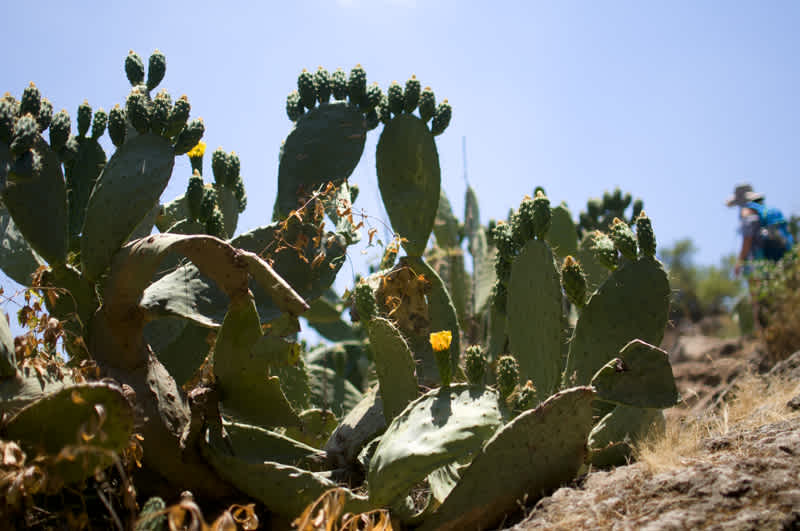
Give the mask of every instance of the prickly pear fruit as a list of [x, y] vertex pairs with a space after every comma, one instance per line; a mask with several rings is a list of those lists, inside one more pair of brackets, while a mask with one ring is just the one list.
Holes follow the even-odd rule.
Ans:
[[98, 109], [94, 114], [91, 130], [91, 138], [97, 140], [105, 131], [108, 121], [108, 116], [106, 112], [102, 109]]
[[608, 235], [597, 230], [593, 246], [593, 250], [598, 261], [606, 267], [612, 270], [616, 269], [619, 262], [617, 251], [612, 240]]
[[431, 127], [431, 133], [435, 136], [442, 134], [446, 129], [450, 122], [452, 114], [452, 108], [447, 99], [445, 99], [437, 108]]
[[528, 380], [525, 385], [518, 389], [513, 398], [513, 409], [517, 414], [532, 408], [537, 404], [537, 392], [531, 380]]
[[67, 111], [62, 109], [62, 110], [55, 114], [51, 123], [49, 134], [51, 148], [58, 153], [66, 144], [70, 134], [71, 126], [71, 121]]
[[465, 371], [468, 382], [474, 385], [481, 385], [483, 384], [487, 366], [487, 361], [484, 353], [479, 345], [472, 345], [465, 350]]
[[35, 117], [39, 114], [41, 102], [41, 94], [39, 90], [33, 82], [30, 82], [29, 86], [24, 89], [20, 102], [20, 113], [23, 114], [29, 113]]
[[404, 111], [407, 113], [411, 113], [416, 109], [419, 102], [421, 90], [421, 84], [414, 74], [405, 84], [404, 97]]
[[384, 93], [377, 108], [378, 116], [380, 120], [384, 125], [388, 125], [391, 119], [391, 111], [390, 111], [388, 98]]
[[13, 137], [9, 147], [13, 155], [17, 157], [28, 151], [33, 145], [38, 135], [38, 125], [32, 114], [28, 113], [19, 118], [14, 126]]
[[562, 285], [568, 298], [576, 307], [581, 308], [585, 305], [587, 287], [585, 275], [578, 261], [568, 255], [563, 262], [561, 270]]
[[517, 360], [511, 355], [502, 355], [497, 362], [496, 372], [497, 390], [504, 401], [514, 390], [518, 384], [519, 380], [519, 366]]
[[541, 191], [537, 191], [533, 203], [533, 228], [537, 239], [542, 240], [544, 239], [550, 227], [551, 221], [550, 201]]
[[174, 104], [171, 111], [168, 124], [164, 136], [171, 138], [174, 137], [182, 131], [186, 124], [190, 113], [191, 107], [186, 95], [182, 95]]
[[44, 98], [41, 100], [39, 112], [37, 116], [37, 121], [40, 133], [47, 129], [52, 121], [53, 115], [53, 108], [51, 103], [48, 99]]
[[247, 201], [247, 197], [242, 178], [239, 176], [236, 181], [234, 185], [234, 195], [237, 200], [238, 204], [238, 212], [241, 213], [246, 209]]
[[218, 200], [216, 191], [213, 187], [209, 186], [203, 188], [203, 196], [201, 202], [199, 216], [196, 218], [201, 222], [206, 222], [213, 216], [214, 209], [218, 208]]
[[519, 250], [519, 244], [515, 241], [512, 228], [510, 225], [504, 222], [500, 221], [496, 225], [492, 231], [492, 236], [493, 242], [498, 251], [499, 255], [508, 262], [511, 262]]
[[329, 72], [320, 65], [314, 76], [314, 81], [317, 91], [318, 100], [321, 104], [329, 102], [331, 94], [331, 78]]
[[189, 219], [192, 221], [198, 220], [201, 216], [201, 207], [204, 196], [204, 184], [203, 179], [199, 172], [195, 170], [189, 181], [186, 194], [187, 205], [189, 214]]
[[287, 97], [286, 104], [286, 109], [287, 115], [292, 122], [298, 121], [296, 120], [301, 117], [304, 111], [299, 92], [297, 90], [293, 90]]
[[151, 129], [153, 133], [160, 135], [166, 130], [172, 109], [172, 101], [166, 89], [162, 89], [153, 100], [151, 112]]
[[354, 301], [356, 310], [360, 321], [367, 322], [376, 316], [378, 312], [377, 304], [373, 290], [367, 282], [361, 282], [355, 286], [354, 293]]
[[87, 100], [86, 100], [78, 107], [77, 116], [78, 137], [84, 137], [88, 131], [91, 123], [92, 113], [92, 109]]
[[223, 214], [219, 208], [214, 208], [213, 212], [206, 222], [205, 228], [206, 234], [222, 239], [226, 239], [227, 235], [225, 234]]
[[632, 215], [631, 219], [635, 219], [638, 218], [643, 209], [643, 202], [642, 200], [637, 198], [637, 199], [633, 201], [632, 211]]
[[125, 60], [125, 70], [127, 78], [132, 86], [137, 86], [143, 82], [145, 74], [145, 70], [144, 63], [140, 56], [131, 50]]
[[402, 87], [395, 81], [393, 81], [387, 90], [387, 94], [389, 106], [389, 110], [395, 115], [398, 115], [402, 113], [404, 106], [404, 96]]
[[193, 172], [197, 171], [198, 173], [202, 174], [203, 164], [203, 159], [206, 148], [206, 143], [201, 141], [185, 154], [190, 160], [190, 164]]
[[345, 72], [339, 67], [331, 76], [331, 87], [333, 96], [335, 100], [346, 100], [348, 91], [347, 84], [347, 77]]
[[365, 129], [368, 131], [375, 129], [381, 122], [377, 112], [375, 109], [371, 109], [365, 116], [364, 123], [365, 121]]
[[175, 154], [180, 155], [184, 154], [194, 147], [201, 139], [204, 133], [204, 124], [201, 118], [190, 121], [177, 137], [175, 145]]
[[0, 140], [6, 143], [10, 142], [13, 135], [14, 123], [19, 109], [19, 105], [7, 92], [5, 97], [0, 100]]
[[369, 112], [375, 109], [380, 104], [383, 97], [383, 93], [380, 87], [377, 82], [370, 85], [367, 89], [366, 98], [366, 102], [363, 109], [365, 112]]
[[359, 63], [351, 71], [348, 80], [348, 89], [351, 103], [355, 105], [362, 105], [366, 95], [366, 83], [367, 79], [366, 72]]
[[629, 225], [620, 219], [615, 217], [610, 228], [610, 236], [618, 250], [629, 260], [636, 260], [637, 256], [637, 245], [635, 236]]
[[398, 246], [395, 244], [390, 244], [385, 250], [379, 265], [379, 270], [384, 270], [391, 269], [395, 264], [398, 252]]
[[534, 200], [528, 196], [525, 196], [520, 205], [515, 216], [513, 216], [511, 226], [514, 240], [520, 245], [522, 245], [529, 240], [534, 239], [535, 235], [534, 228]]
[[[125, 112], [118, 104], [109, 112], [108, 121], [108, 132], [114, 146], [119, 147], [124, 143], [126, 135], [126, 117]], [[52, 131], [53, 129], [51, 125], [51, 145], [52, 143]]]
[[133, 89], [130, 93], [126, 101], [126, 114], [135, 130], [141, 134], [146, 133], [149, 129], [150, 121], [149, 112], [146, 103], [146, 97], [137, 89]]
[[226, 162], [227, 155], [221, 147], [218, 147], [212, 154], [211, 164], [212, 168], [212, 172], [215, 180], [218, 184], [225, 184]]
[[305, 108], [310, 109], [314, 108], [316, 101], [316, 89], [313, 75], [304, 68], [298, 78], [297, 84], [301, 103]]
[[636, 232], [638, 244], [641, 251], [642, 255], [651, 258], [655, 256], [656, 250], [656, 241], [653, 229], [652, 228], [651, 220], [647, 217], [646, 213], [642, 210], [636, 220]]
[[157, 48], [149, 58], [147, 82], [147, 87], [148, 91], [152, 90], [163, 80], [166, 69], [166, 57]]
[[241, 163], [237, 154], [232, 151], [226, 157], [226, 186], [234, 186], [240, 175]]
[[436, 114], [436, 102], [434, 93], [430, 87], [425, 87], [420, 96], [419, 105], [419, 110], [421, 119], [426, 122]]

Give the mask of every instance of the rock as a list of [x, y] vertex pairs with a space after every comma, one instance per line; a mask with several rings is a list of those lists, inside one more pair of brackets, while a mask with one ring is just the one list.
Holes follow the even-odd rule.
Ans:
[[552, 495], [539, 501], [527, 518], [511, 529], [519, 531], [546, 529], [679, 530], [688, 529], [796, 529], [800, 524], [800, 491], [797, 479], [800, 475], [800, 416], [789, 420], [749, 430], [736, 430], [704, 441], [697, 455], [687, 456], [685, 466], [652, 475], [641, 463], [620, 467], [613, 470], [590, 473], [581, 486], [561, 488]]

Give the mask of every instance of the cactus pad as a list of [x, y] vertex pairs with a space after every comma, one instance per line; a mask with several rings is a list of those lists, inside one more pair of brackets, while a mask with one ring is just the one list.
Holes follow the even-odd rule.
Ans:
[[440, 194], [441, 178], [438, 152], [432, 135], [423, 121], [415, 116], [405, 114], [393, 119], [382, 131], [377, 147], [376, 162], [379, 186], [384, 205], [395, 232], [405, 239], [402, 246], [410, 256], [421, 256], [432, 230], [437, 211]]
[[469, 466], [460, 470], [461, 479], [432, 517], [424, 522], [420, 529], [429, 530], [488, 529], [498, 524], [506, 514], [519, 510], [518, 501], [534, 502], [562, 484], [573, 479], [586, 458], [586, 443], [592, 420], [591, 404], [593, 393], [590, 387], [578, 387], [563, 391], [551, 397], [535, 409], [526, 411], [498, 431], [479, 451]]
[[388, 320], [381, 318], [376, 318], [369, 321], [368, 326], [370, 345], [380, 386], [380, 390], [383, 401], [385, 417], [388, 423], [394, 418], [412, 401], [417, 398], [417, 381], [413, 356], [405, 340], [395, 326]]
[[558, 388], [562, 367], [561, 347], [562, 309], [561, 284], [552, 253], [545, 242], [536, 239], [527, 242], [513, 264], [508, 289], [506, 330], [512, 350], [520, 364], [520, 379], [524, 382], [530, 379], [545, 397], [551, 394]]
[[435, 389], [414, 401], [389, 425], [369, 463], [368, 481], [370, 486], [370, 501], [379, 506], [391, 504], [405, 494], [418, 482], [438, 468], [476, 451], [502, 424], [503, 416], [498, 394], [490, 389], [461, 384]]
[[592, 385], [596, 388], [599, 399], [614, 403], [643, 408], [668, 408], [677, 404], [679, 397], [668, 356], [665, 351], [639, 340], [633, 340], [622, 349], [617, 357], [606, 364], [592, 378]]

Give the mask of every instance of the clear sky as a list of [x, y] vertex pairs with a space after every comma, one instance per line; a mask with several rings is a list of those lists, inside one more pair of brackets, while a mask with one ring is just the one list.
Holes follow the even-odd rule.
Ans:
[[[282, 2], [112, 2], [31, 2], [11, 2], [3, 8], [5, 52], [0, 70], [0, 90], [19, 96], [29, 81], [34, 81], [57, 109], [66, 108], [74, 119], [77, 106], [86, 98], [94, 108], [123, 104], [130, 88], [123, 72], [123, 60], [131, 48], [146, 59], [156, 47], [167, 55], [167, 73], [162, 85], [174, 96], [189, 95], [193, 117], [203, 117], [209, 151], [219, 146], [239, 153], [249, 204], [239, 223], [239, 233], [269, 222], [275, 197], [279, 146], [292, 126], [285, 114], [285, 99], [301, 69], [365, 66], [369, 82], [378, 81], [384, 91], [393, 79], [403, 83], [412, 74], [434, 89], [438, 100], [448, 98], [454, 109], [450, 128], [437, 138], [444, 187], [460, 218], [463, 214], [462, 137], [466, 137], [469, 181], [478, 193], [483, 221], [502, 217], [537, 185], [543, 185], [554, 204], [565, 200], [576, 216], [589, 199], [617, 186], [643, 199], [661, 246], [691, 236], [699, 249], [697, 262], [710, 264], [737, 250], [736, 213], [722, 204], [737, 182], [748, 181], [787, 214], [800, 212], [797, 176], [800, 152], [800, 1], [563, 1], [477, 2], [441, 0], [329, 0]], [[363, 190], [355, 206], [381, 217], [373, 160], [379, 129], [370, 133], [362, 160], [351, 179]], [[184, 192], [190, 172], [187, 157], [180, 157], [163, 202]]]

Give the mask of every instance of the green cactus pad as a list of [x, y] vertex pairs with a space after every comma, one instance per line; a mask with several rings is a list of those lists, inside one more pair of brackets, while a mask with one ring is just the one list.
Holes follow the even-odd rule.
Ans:
[[571, 341], [565, 376], [568, 382], [573, 380], [579, 384], [587, 384], [598, 370], [617, 355], [621, 348], [636, 338], [651, 344], [660, 344], [666, 324], [671, 293], [667, 276], [661, 264], [653, 259], [643, 258], [636, 262], [629, 262], [614, 272], [590, 299], [582, 311]]
[[[61, 165], [56, 155], [40, 137], [33, 148], [39, 163], [31, 177], [19, 178], [11, 171], [0, 194], [15, 224], [32, 248], [50, 264], [64, 263], [66, 259], [68, 240], [67, 236], [68, 222], [66, 191]], [[11, 155], [4, 143], [0, 143], [0, 169], [11, 162]], [[48, 213], [43, 217], [42, 212]]]
[[559, 261], [563, 261], [565, 257], [569, 255], [576, 256], [578, 249], [578, 243], [577, 230], [570, 212], [564, 204], [562, 204], [551, 209], [551, 224], [545, 238]]
[[113, 463], [113, 452], [120, 452], [127, 446], [134, 427], [134, 411], [119, 386], [94, 382], [69, 386], [32, 402], [10, 418], [4, 428], [4, 434], [11, 440], [20, 441], [24, 451], [34, 455], [41, 451], [54, 456], [71, 452], [74, 459], [55, 460], [53, 473], [57, 473], [66, 483], [76, 482], [93, 476], [95, 470], [105, 468]]
[[0, 379], [0, 408], [11, 416], [33, 402], [43, 397], [57, 392], [65, 387], [76, 383], [69, 372], [64, 372], [61, 376], [47, 373], [40, 374], [30, 366], [19, 370], [13, 378]]
[[586, 440], [591, 428], [592, 416], [591, 404], [593, 393], [590, 387], [578, 387], [561, 392], [551, 397], [535, 409], [526, 411], [495, 433], [476, 455], [469, 466], [460, 470], [461, 479], [433, 516], [422, 524], [421, 530], [489, 529], [500, 523], [504, 516], [519, 509], [519, 499], [531, 503], [575, 477], [586, 456]]
[[[209, 351], [209, 329], [192, 323], [172, 318], [156, 320], [147, 324], [144, 330], [144, 338], [154, 351], [157, 357], [163, 364], [179, 385], [188, 382], [203, 363]], [[172, 340], [163, 345], [156, 344], [161, 338], [154, 335], [158, 333], [158, 327], [165, 323], [176, 325], [182, 325], [180, 334]]]
[[223, 425], [230, 441], [230, 446], [233, 450], [237, 458], [254, 464], [266, 461], [278, 462], [311, 470], [320, 468], [325, 455], [315, 448], [290, 437], [256, 426], [233, 422], [223, 421]]
[[290, 427], [286, 428], [286, 436], [305, 445], [315, 448], [321, 448], [338, 424], [337, 416], [329, 410], [324, 410], [316, 408], [311, 408], [300, 413], [301, 427]]
[[[106, 165], [95, 186], [87, 207], [81, 244], [81, 263], [84, 274], [91, 279], [96, 279], [108, 266], [114, 253], [124, 244], [143, 217], [153, 209], [170, 178], [174, 162], [173, 150], [168, 140], [156, 135], [144, 134], [131, 139], [116, 151]], [[114, 212], [114, 216], [108, 216], [108, 212]]]
[[602, 367], [593, 377], [591, 383], [597, 391], [599, 399], [618, 404], [644, 408], [668, 408], [678, 404], [679, 397], [667, 352], [637, 339], [625, 345], [617, 357]]
[[561, 347], [562, 307], [561, 282], [549, 246], [542, 241], [532, 240], [527, 242], [514, 262], [508, 289], [506, 330], [510, 343], [510, 349], [520, 363], [520, 380], [525, 383], [529, 378], [544, 396], [548, 396], [556, 390], [559, 384], [562, 367]]
[[360, 402], [363, 397], [362, 393], [348, 380], [344, 376], [329, 368], [317, 364], [309, 363], [307, 367], [310, 379], [311, 393], [311, 406], [332, 411], [338, 416], [343, 416]]
[[503, 423], [500, 400], [496, 392], [490, 389], [462, 384], [457, 384], [446, 388], [437, 388], [414, 401], [389, 425], [370, 461], [368, 475], [370, 501], [377, 506], [389, 505], [404, 496], [414, 485], [436, 469], [478, 450], [482, 445]]
[[323, 448], [327, 455], [330, 466], [334, 468], [345, 468], [353, 465], [363, 447], [386, 429], [387, 424], [384, 415], [383, 401], [377, 393], [377, 387], [366, 392], [358, 404], [351, 409], [338, 425]]
[[299, 416], [289, 403], [282, 391], [277, 377], [269, 377], [269, 363], [265, 356], [257, 357], [251, 354], [252, 348], [262, 336], [259, 317], [254, 301], [238, 303], [233, 300], [216, 339], [214, 354], [214, 372], [216, 376], [224, 411], [235, 418], [265, 426], [300, 426]]
[[378, 317], [368, 322], [368, 329], [371, 349], [380, 386], [380, 390], [384, 406], [384, 413], [387, 423], [397, 416], [407, 405], [417, 397], [417, 382], [414, 359], [408, 345], [397, 328], [388, 320]]
[[14, 222], [5, 206], [0, 204], [0, 267], [7, 276], [23, 286], [31, 285], [31, 275], [39, 266], [44, 265], [44, 261], [32, 249]]
[[74, 161], [65, 165], [65, 173], [67, 189], [67, 197], [69, 213], [69, 231], [72, 247], [76, 248], [78, 239], [82, 231], [90, 195], [107, 162], [106, 154], [95, 138], [79, 137], [77, 141], [78, 147], [77, 155]]
[[618, 405], [594, 426], [589, 436], [588, 443], [590, 451], [590, 461], [593, 467], [601, 468], [625, 465], [630, 461], [633, 453], [633, 446], [647, 435], [651, 429], [663, 427], [665, 421], [663, 413], [660, 409], [646, 409], [637, 407]]
[[424, 250], [433, 227], [437, 211], [440, 194], [441, 178], [438, 153], [433, 137], [424, 122], [412, 115], [400, 115], [385, 126], [378, 143], [376, 157], [378, 181], [382, 199], [394, 231], [405, 239], [403, 246], [409, 256], [421, 256]]
[[281, 219], [301, 206], [298, 202], [298, 193], [301, 192], [307, 196], [321, 186], [330, 181], [337, 185], [352, 174], [362, 155], [366, 137], [363, 116], [357, 109], [342, 102], [337, 102], [318, 106], [299, 118], [281, 149], [278, 178], [278, 195], [276, 199], [275, 210], [277, 217]]
[[[327, 491], [337, 487], [336, 483], [316, 473], [275, 462], [267, 461], [256, 463], [248, 462], [225, 453], [223, 444], [219, 443], [215, 448], [206, 444], [202, 445], [202, 455], [222, 478], [247, 495], [261, 502], [270, 511], [288, 518], [294, 518], [301, 514], [305, 508]], [[346, 499], [343, 511], [354, 513], [366, 512], [372, 508], [367, 499], [356, 495], [347, 490]]]

